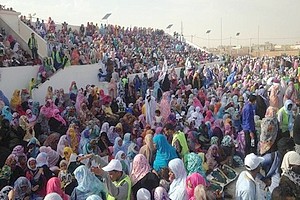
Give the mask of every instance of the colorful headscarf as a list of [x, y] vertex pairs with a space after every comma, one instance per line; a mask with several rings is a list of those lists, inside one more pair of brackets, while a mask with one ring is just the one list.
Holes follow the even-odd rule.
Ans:
[[124, 147], [122, 144], [121, 146], [118, 144], [121, 139], [122, 142], [122, 138], [121, 137], [117, 137], [114, 142], [114, 148], [113, 146], [114, 152], [113, 150], [113, 155], [116, 156], [116, 154], [120, 151], [124, 151]]
[[74, 172], [74, 175], [78, 183], [78, 185], [75, 190], [79, 190], [83, 196], [77, 197], [79, 199], [85, 199], [89, 196], [94, 194], [97, 195], [101, 196], [102, 191], [104, 190], [104, 186], [102, 182], [84, 165], [80, 165], [82, 166], [77, 167]]
[[277, 138], [278, 128], [278, 123], [276, 118], [263, 118], [261, 124], [260, 144], [260, 154], [262, 155], [269, 151], [275, 142], [276, 138]]
[[[218, 153], [219, 149], [217, 145], [211, 145], [208, 150], [206, 156], [207, 162], [209, 169], [215, 169], [213, 168], [217, 167], [218, 163], [217, 164], [216, 158], [218, 155]], [[215, 153], [212, 151], [214, 150], [218, 151]]]
[[132, 165], [132, 170], [130, 176], [132, 183], [132, 185], [134, 185], [146, 175], [151, 171], [151, 167], [150, 167], [149, 163], [146, 158], [143, 154], [138, 154], [134, 157]]
[[53, 177], [49, 179], [47, 183], [46, 189], [46, 193], [49, 194], [54, 192], [58, 194], [59, 194], [60, 197], [64, 200], [69, 200], [70, 198], [69, 196], [65, 194], [61, 188], [61, 182], [59, 178], [57, 177]]
[[[15, 181], [14, 185], [15, 195], [15, 199], [24, 199], [26, 195], [30, 194], [31, 192], [31, 184], [29, 180], [25, 177], [20, 177]], [[26, 187], [25, 191], [24, 188], [24, 187]]]
[[201, 185], [206, 186], [206, 182], [205, 178], [198, 173], [193, 173], [187, 177], [186, 182], [186, 188], [188, 196], [188, 199], [191, 200], [195, 200], [194, 189], [197, 187], [195, 186]]
[[63, 152], [64, 157], [66, 161], [69, 161], [70, 158], [72, 153], [73, 153], [73, 151], [71, 147], [64, 147]]
[[2, 109], [2, 113], [0, 114], [4, 117], [3, 118], [8, 120], [9, 122], [12, 121], [13, 117], [12, 113], [11, 112], [9, 107], [8, 106], [4, 106]]
[[187, 169], [187, 174], [190, 175], [197, 172], [198, 173], [205, 177], [205, 170], [203, 168], [203, 162], [204, 162], [200, 156], [193, 152], [190, 153], [185, 155], [184, 159], [185, 163], [186, 171]]
[[153, 142], [155, 143], [157, 151], [156, 152], [156, 156], [153, 164], [153, 168], [157, 171], [158, 171], [162, 168], [167, 166], [169, 161], [173, 159], [178, 157], [175, 148], [168, 143], [166, 136], [162, 135], [163, 134], [159, 134], [155, 136], [154, 135]]
[[290, 151], [288, 152], [284, 155], [281, 167], [282, 172], [284, 173], [289, 171], [290, 169], [290, 165], [295, 165], [300, 166], [300, 156], [297, 152], [293, 151]]
[[60, 158], [59, 154], [50, 147], [41, 146], [39, 149], [41, 153], [42, 152], [43, 152], [47, 154], [48, 158], [48, 160], [49, 168], [53, 167], [57, 165]]
[[131, 139], [131, 134], [130, 133], [126, 133], [124, 136], [123, 145], [124, 151], [127, 155], [128, 148], [132, 142], [131, 143], [130, 137]]

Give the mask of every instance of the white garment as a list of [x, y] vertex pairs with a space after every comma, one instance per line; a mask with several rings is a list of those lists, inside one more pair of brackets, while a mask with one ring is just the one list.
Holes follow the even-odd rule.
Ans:
[[146, 189], [144, 188], [142, 188], [138, 190], [137, 193], [136, 199], [139, 200], [151, 200], [151, 196], [150, 192]]
[[168, 166], [175, 176], [175, 178], [172, 182], [170, 186], [170, 189], [168, 193], [171, 200], [187, 200], [188, 198], [186, 188], [186, 177], [187, 177], [185, 168], [182, 160], [178, 158], [175, 158], [169, 162]]
[[236, 200], [254, 200], [263, 199], [260, 191], [260, 186], [253, 178], [251, 174], [247, 171], [242, 171], [239, 176], [236, 183], [236, 195], [235, 193]]
[[283, 173], [287, 172], [290, 168], [290, 165], [300, 165], [300, 155], [296, 152], [294, 151], [290, 151], [288, 152], [284, 155], [281, 167], [282, 171], [282, 173]]
[[155, 97], [152, 96], [152, 93], [150, 97], [150, 102], [147, 97], [149, 97], [150, 93], [149, 89], [148, 88], [147, 93], [145, 98], [146, 112], [146, 123], [148, 124], [152, 124], [155, 116], [155, 112], [157, 105], [157, 101], [156, 103]]

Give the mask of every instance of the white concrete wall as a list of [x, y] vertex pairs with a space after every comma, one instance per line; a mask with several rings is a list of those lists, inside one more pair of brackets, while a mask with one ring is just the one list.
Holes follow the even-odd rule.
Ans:
[[[11, 34], [16, 38], [17, 38], [19, 43], [20, 43], [22, 48], [26, 50], [30, 50], [27, 46], [27, 42], [31, 36], [32, 31], [33, 32], [35, 33], [35, 37], [37, 41], [38, 45], [38, 52], [39, 56], [43, 58], [47, 56], [47, 45], [45, 40], [37, 34], [30, 28], [18, 18], [21, 13], [17, 12], [2, 10], [0, 10], [0, 17], [3, 21], [5, 26], [7, 26], [11, 29], [13, 33]], [[15, 33], [16, 34], [18, 35], [16, 37]], [[10, 32], [12, 32], [11, 31], [7, 31]], [[22, 41], [19, 40], [21, 39]]]
[[49, 85], [53, 87], [53, 89], [58, 89], [63, 88], [66, 93], [68, 92], [72, 81], [76, 81], [78, 89], [79, 88], [85, 88], [85, 86], [89, 84], [92, 85], [98, 86], [99, 88], [103, 89], [106, 94], [108, 90], [107, 89], [108, 83], [106, 82], [100, 82], [99, 83], [97, 73], [98, 75], [98, 69], [101, 67], [97, 64], [92, 64], [94, 65], [80, 65], [72, 66], [68, 67], [63, 70], [60, 70], [55, 74], [47, 81], [32, 91], [32, 96], [35, 101], [39, 101], [42, 105], [45, 101], [46, 92]]
[[4, 10], [0, 10], [0, 18], [8, 24], [13, 30], [17, 32], [18, 28], [19, 28], [18, 25], [18, 16], [22, 13], [10, 11]]
[[39, 66], [19, 66], [21, 67], [16, 67], [0, 68], [0, 88], [6, 96], [10, 99], [15, 89], [19, 89], [28, 88], [30, 79], [34, 77], [35, 78], [37, 74]]
[[[67, 93], [69, 90], [69, 88], [72, 81], [76, 81], [78, 87], [81, 88], [81, 87], [85, 88], [86, 84], [95, 85], [104, 90], [107, 95], [107, 87], [108, 83], [104, 82], [99, 82], [97, 77], [98, 71], [100, 67], [97, 63], [93, 65], [85, 65], [71, 66], [60, 71], [53, 75], [49, 80], [42, 84], [36, 89], [32, 90], [32, 96], [34, 100], [44, 104], [45, 97], [48, 86], [52, 86], [54, 89], [58, 89], [63, 88]], [[0, 88], [9, 99], [11, 98], [14, 90], [19, 89], [28, 88], [30, 79], [34, 77], [35, 78], [37, 74], [39, 66], [24, 66], [21, 67], [0, 68]]]

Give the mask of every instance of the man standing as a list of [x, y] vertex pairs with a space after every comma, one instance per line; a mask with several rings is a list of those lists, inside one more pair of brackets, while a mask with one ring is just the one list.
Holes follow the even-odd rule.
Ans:
[[62, 64], [60, 51], [57, 51], [56, 47], [54, 46], [52, 50], [51, 56], [53, 60], [53, 64], [55, 69], [57, 70], [61, 68], [62, 68]]
[[31, 33], [31, 36], [28, 41], [28, 46], [32, 53], [32, 59], [35, 60], [38, 58], [38, 45], [37, 41], [35, 37], [35, 34], [33, 33]]
[[115, 159], [112, 159], [109, 164], [101, 169], [100, 167], [93, 167], [92, 170], [96, 175], [102, 176], [104, 180], [104, 184], [106, 185], [108, 192], [107, 196], [107, 200], [130, 200], [131, 192], [131, 181], [128, 175], [125, 174], [122, 170], [122, 165], [120, 161]]
[[157, 105], [157, 103], [154, 96], [152, 94], [153, 91], [149, 89], [148, 88], [147, 93], [145, 98], [146, 114], [146, 122], [151, 125], [153, 124], [153, 121], [155, 116], [155, 112]]
[[256, 96], [251, 94], [249, 97], [249, 101], [244, 105], [242, 112], [242, 126], [245, 136], [245, 155], [247, 155], [250, 153], [255, 153], [257, 148], [257, 137], [255, 131], [254, 112], [254, 105], [256, 101]]
[[256, 183], [255, 179], [261, 168], [261, 163], [265, 160], [263, 159], [265, 158], [257, 156], [253, 153], [246, 155], [245, 159], [244, 163], [245, 163], [246, 170], [241, 172], [237, 180], [236, 185], [236, 200], [256, 200], [261, 199], [260, 197], [260, 193], [258, 185], [258, 183]]

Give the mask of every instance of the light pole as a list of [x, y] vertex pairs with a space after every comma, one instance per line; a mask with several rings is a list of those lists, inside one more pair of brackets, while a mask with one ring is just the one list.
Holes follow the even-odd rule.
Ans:
[[237, 52], [237, 57], [239, 53], [239, 45], [238, 38], [240, 34], [240, 32], [237, 32], [236, 34], [237, 44], [237, 48], [236, 46]]
[[113, 13], [107, 13], [102, 19], [102, 20], [106, 20], [107, 26], [108, 24], [108, 19], [111, 15]]
[[252, 46], [252, 38], [250, 38], [249, 49], [249, 56], [251, 56]]
[[209, 42], [210, 38], [209, 40], [209, 35], [211, 31], [210, 29], [206, 31], [206, 32], [208, 39], [208, 50], [210, 47], [210, 40]]

